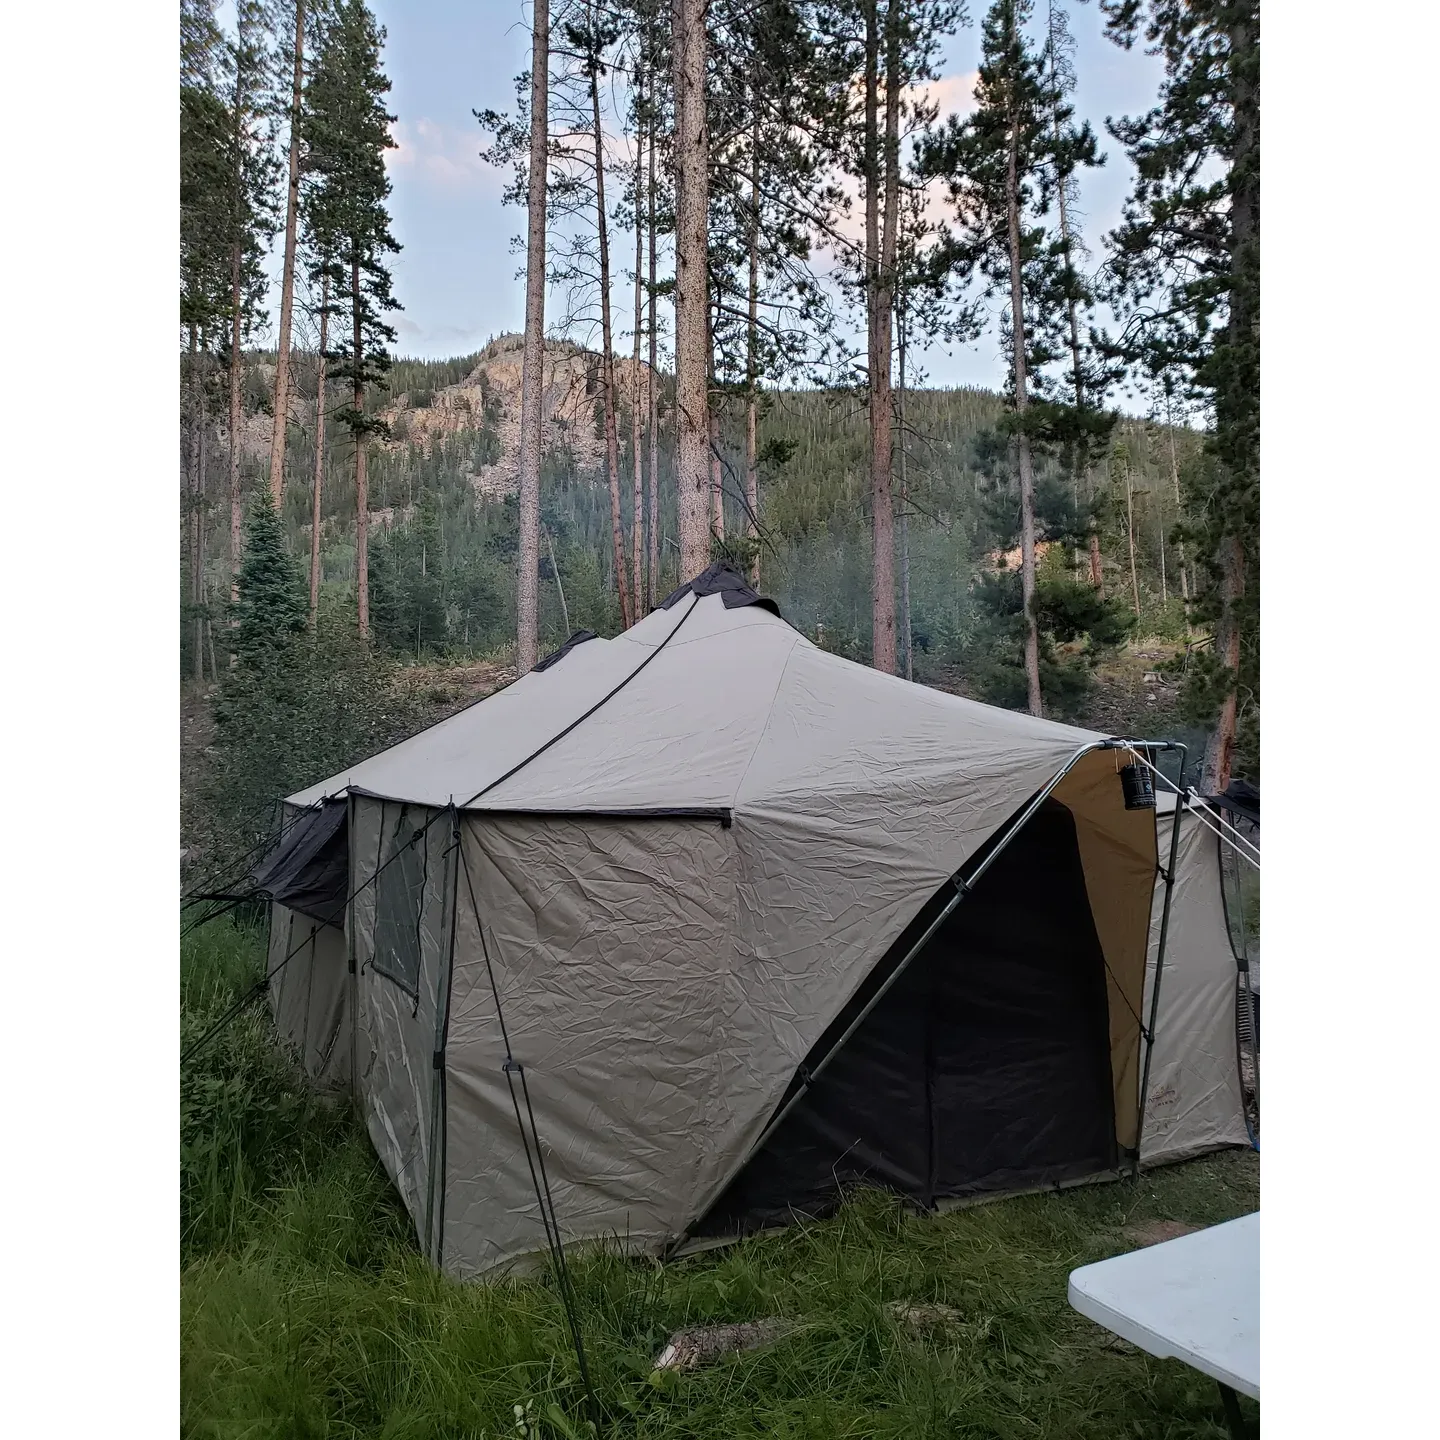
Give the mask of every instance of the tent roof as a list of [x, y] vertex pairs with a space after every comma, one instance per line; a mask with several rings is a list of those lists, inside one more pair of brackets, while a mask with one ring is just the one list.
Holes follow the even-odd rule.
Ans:
[[612, 640], [593, 639], [572, 646], [562, 657], [410, 739], [288, 798], [304, 806], [351, 789], [419, 804], [504, 811], [729, 808], [811, 797], [843, 807], [847, 797], [926, 796], [936, 781], [968, 779], [986, 789], [1032, 775], [1036, 765], [1057, 767], [1080, 746], [1101, 737], [1083, 730], [970, 701], [898, 679], [823, 651], [781, 619], [722, 565], [691, 582], [630, 630]]

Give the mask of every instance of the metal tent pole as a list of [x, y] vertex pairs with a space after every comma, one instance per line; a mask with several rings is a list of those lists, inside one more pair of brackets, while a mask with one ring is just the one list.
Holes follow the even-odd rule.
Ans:
[[1187, 751], [1183, 745], [1176, 745], [1181, 753], [1178, 790], [1172, 824], [1168, 866], [1162, 873], [1165, 884], [1165, 897], [1163, 905], [1149, 1018], [1148, 1033], [1144, 1035], [1146, 1046], [1141, 1082], [1134, 1149], [1131, 1168], [1132, 1179], [1139, 1176], [1141, 1147], [1147, 1103], [1165, 955], [1175, 882], [1181, 821], [1186, 803], [1184, 784]]

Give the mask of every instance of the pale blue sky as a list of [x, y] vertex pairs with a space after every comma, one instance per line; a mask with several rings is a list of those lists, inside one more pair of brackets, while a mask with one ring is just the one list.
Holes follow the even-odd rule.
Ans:
[[[529, 65], [529, 9], [517, 0], [370, 0], [387, 32], [385, 67], [392, 80], [391, 106], [400, 148], [391, 157], [393, 229], [404, 250], [395, 260], [395, 293], [406, 309], [398, 322], [398, 353], [438, 359], [475, 350], [494, 334], [519, 328], [523, 318], [523, 289], [514, 277], [521, 258], [510, 252], [510, 238], [523, 228], [519, 211], [500, 202], [505, 177], [479, 160], [481, 134], [471, 110], [512, 107], [514, 77]], [[1085, 234], [1097, 255], [1101, 234], [1116, 222], [1130, 178], [1129, 166], [1102, 129], [1105, 115], [1132, 113], [1153, 105], [1160, 64], [1137, 50], [1126, 54], [1104, 38], [1096, 4], [1069, 4], [1077, 43], [1077, 109], [1095, 128], [1109, 157], [1104, 168], [1085, 178], [1081, 201]], [[931, 383], [999, 386], [1003, 365], [994, 333], [954, 353], [935, 347], [923, 358]], [[941, 71], [944, 109], [963, 103], [979, 54], [978, 0], [972, 0], [972, 24], [948, 41]]]

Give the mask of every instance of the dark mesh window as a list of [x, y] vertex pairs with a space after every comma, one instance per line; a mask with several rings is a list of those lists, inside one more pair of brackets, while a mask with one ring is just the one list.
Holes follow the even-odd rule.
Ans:
[[426, 860], [424, 835], [416, 842], [415, 834], [424, 824], [415, 811], [406, 810], [401, 813], [376, 881], [376, 908], [374, 968], [403, 986], [411, 995], [418, 995], [420, 964], [420, 923], [425, 884]]

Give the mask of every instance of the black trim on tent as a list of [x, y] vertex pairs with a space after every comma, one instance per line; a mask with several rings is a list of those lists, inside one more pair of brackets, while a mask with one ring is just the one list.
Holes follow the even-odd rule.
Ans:
[[[550, 808], [459, 805], [460, 812], [467, 815], [504, 817], [602, 820], [607, 819], [689, 819], [717, 821], [724, 828], [729, 828], [733, 822], [733, 810], [729, 807], [616, 807], [592, 809]], [[383, 803], [417, 806], [424, 808], [449, 808], [420, 801], [409, 801], [356, 786], [351, 788], [349, 794]]]
[[[695, 1237], [730, 1236], [829, 1211], [846, 1185], [864, 1183], [889, 1188], [928, 1208], [944, 1198], [1063, 1183], [1114, 1168], [1117, 1162], [1104, 957], [1092, 917], [1072, 814], [1053, 798], [1044, 803], [879, 1002], [781, 1125], [690, 1232]], [[933, 896], [807, 1057], [807, 1065], [819, 1062], [954, 894], [954, 879]], [[805, 1082], [804, 1066], [790, 1092]]]
[[543, 672], [556, 664], [579, 645], [597, 638], [596, 634], [589, 630], [582, 630], [574, 633], [556, 650], [537, 663], [532, 668], [532, 673]]
[[251, 878], [254, 889], [272, 900], [323, 924], [343, 926], [349, 866], [347, 807], [343, 801], [327, 801], [314, 810], [302, 812], [284, 831], [278, 844], [258, 865]]
[[733, 811], [728, 807], [684, 807], [584, 809], [520, 809], [473, 807], [462, 811], [468, 815], [576, 820], [636, 819], [647, 820], [666, 820], [687, 819], [716, 821], [724, 828], [730, 828], [733, 821]]
[[728, 560], [720, 560], [711, 565], [692, 580], [680, 586], [663, 601], [659, 608], [668, 610], [688, 593], [699, 597], [720, 594], [726, 609], [757, 605], [782, 619], [778, 603], [756, 592], [736, 566]]

